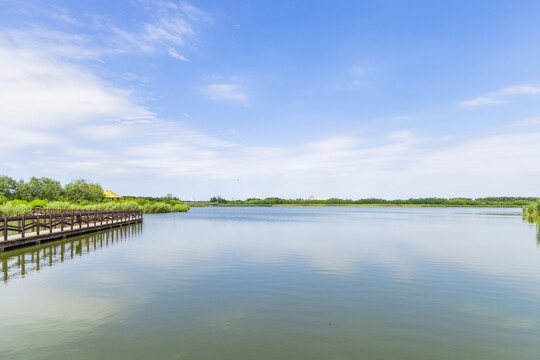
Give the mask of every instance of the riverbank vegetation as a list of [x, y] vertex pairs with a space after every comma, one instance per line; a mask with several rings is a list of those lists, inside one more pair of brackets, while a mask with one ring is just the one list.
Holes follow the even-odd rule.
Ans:
[[453, 198], [449, 199], [443, 198], [424, 198], [401, 200], [402, 199], [391, 200], [372, 198], [354, 200], [346, 199], [333, 198], [322, 200], [294, 199], [282, 199], [277, 197], [273, 197], [262, 199], [252, 198], [244, 200], [226, 200], [220, 197], [214, 197], [205, 205], [222, 206], [392, 206], [457, 207], [523, 207], [539, 200], [539, 198], [529, 197], [490, 197], [473, 199], [469, 198]]
[[102, 186], [82, 179], [75, 180], [63, 187], [58, 181], [47, 178], [32, 178], [26, 182], [22, 180], [17, 181], [7, 176], [0, 176], [0, 216], [30, 215], [36, 207], [55, 209], [90, 210], [142, 210], [144, 214], [178, 212], [186, 212], [190, 207], [177, 199], [137, 197], [125, 197], [121, 199], [104, 199]]
[[536, 201], [528, 205], [523, 208], [523, 214], [526, 219], [531, 222], [540, 223], [540, 201]]

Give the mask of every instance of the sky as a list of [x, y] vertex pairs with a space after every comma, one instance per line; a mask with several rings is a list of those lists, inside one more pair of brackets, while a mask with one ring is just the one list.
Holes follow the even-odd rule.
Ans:
[[82, 177], [122, 195], [161, 196], [170, 193], [182, 199], [206, 200], [216, 195], [229, 199], [278, 196], [283, 198], [336, 197], [347, 199], [375, 197], [388, 199], [422, 197], [540, 196], [540, 1], [432, 1], [426, 0], [320, 1], [161, 1], [139, 0], [22, 1], [4, 0], [0, 2], [0, 171], [16, 179], [47, 176], [65, 183]]

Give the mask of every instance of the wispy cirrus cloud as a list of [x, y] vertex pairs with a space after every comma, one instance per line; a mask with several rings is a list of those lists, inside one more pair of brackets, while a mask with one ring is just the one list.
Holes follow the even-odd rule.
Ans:
[[215, 83], [207, 85], [203, 89], [204, 93], [213, 100], [217, 101], [222, 100], [243, 103], [241, 104], [247, 105], [249, 100], [248, 96], [245, 92], [240, 84], [236, 83]]
[[474, 107], [483, 106], [506, 103], [509, 97], [519, 95], [536, 94], [540, 94], [540, 87], [533, 86], [529, 85], [517, 85], [515, 86], [507, 87], [495, 92], [487, 94], [468, 100], [461, 102], [461, 105], [466, 106], [472, 106]]
[[372, 67], [354, 66], [349, 69], [348, 74], [351, 79], [354, 86], [365, 85], [369, 84], [370, 80], [369, 81], [370, 76], [374, 74], [379, 69]]
[[[173, 3], [149, 2], [147, 6], [149, 21], [140, 21], [133, 29], [127, 30], [119, 26], [107, 17], [97, 14], [87, 14], [81, 18], [75, 18], [66, 10], [62, 8], [41, 6], [23, 3], [19, 4], [18, 11], [31, 14], [52, 20], [45, 25], [36, 21], [17, 28], [0, 28], [1, 33], [0, 41], [10, 44], [15, 47], [30, 45], [34, 49], [42, 49], [54, 56], [61, 56], [72, 59], [98, 59], [103, 56], [115, 54], [142, 52], [159, 52], [183, 61], [187, 61], [186, 57], [178, 52], [180, 48], [186, 48], [189, 42], [195, 35], [198, 24], [211, 21], [209, 17], [202, 11], [188, 4], [177, 5]], [[52, 25], [59, 20], [72, 28], [67, 32], [61, 27]]]
[[187, 58], [179, 54], [178, 54], [176, 50], [171, 48], [168, 52], [170, 56], [176, 59], [187, 62], [190, 61]]

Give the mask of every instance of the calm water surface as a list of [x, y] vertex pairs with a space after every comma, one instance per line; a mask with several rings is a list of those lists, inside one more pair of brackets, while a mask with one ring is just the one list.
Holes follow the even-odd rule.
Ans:
[[144, 223], [0, 254], [4, 281], [0, 281], [0, 359], [416, 359], [540, 359], [540, 255], [536, 228], [522, 221], [519, 209], [359, 208], [294, 208], [194, 208], [184, 214], [145, 215]]

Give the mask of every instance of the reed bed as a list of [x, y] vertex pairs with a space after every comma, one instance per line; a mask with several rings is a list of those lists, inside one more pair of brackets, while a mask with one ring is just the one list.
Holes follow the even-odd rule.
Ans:
[[534, 202], [523, 208], [523, 215], [528, 221], [533, 222], [540, 223], [540, 201], [536, 201], [538, 202]]
[[166, 213], [175, 212], [188, 212], [189, 206], [178, 201], [174, 201], [170, 203], [162, 202], [140, 201], [106, 201], [98, 203], [77, 203], [65, 201], [57, 201], [35, 200], [31, 202], [27, 202], [22, 200], [14, 200], [0, 204], [0, 216], [13, 216], [32, 215], [35, 207], [39, 207], [49, 209], [84, 210], [142, 210], [144, 214]]

